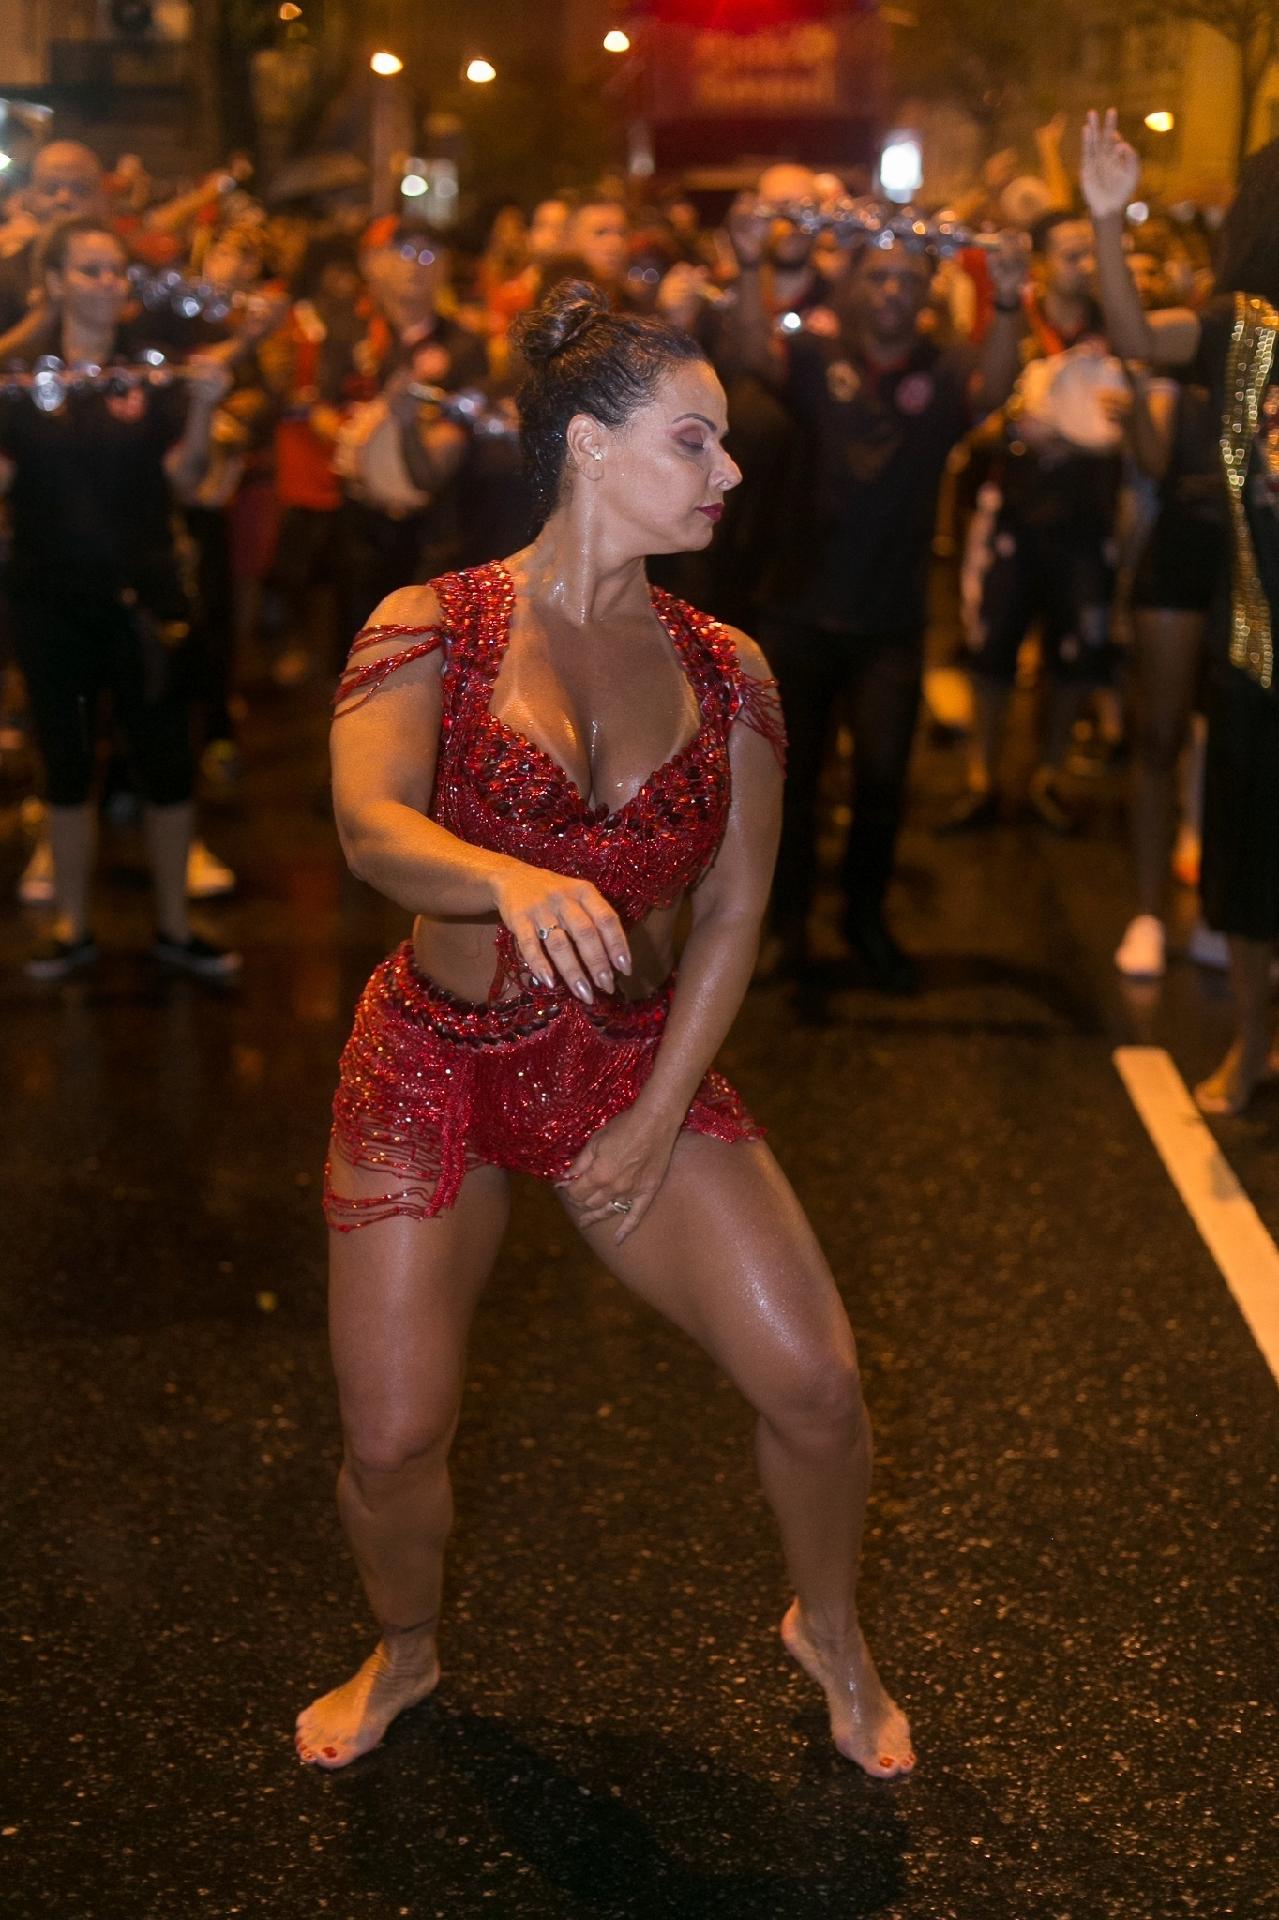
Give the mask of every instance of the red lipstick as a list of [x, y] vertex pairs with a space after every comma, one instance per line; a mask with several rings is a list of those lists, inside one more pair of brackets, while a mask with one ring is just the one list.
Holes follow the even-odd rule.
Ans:
[[719, 504], [703, 506], [696, 509], [713, 522], [718, 522], [722, 517], [724, 510], [723, 506]]

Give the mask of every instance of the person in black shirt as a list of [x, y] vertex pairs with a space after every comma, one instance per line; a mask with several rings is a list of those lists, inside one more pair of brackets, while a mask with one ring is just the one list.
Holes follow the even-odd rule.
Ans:
[[[339, 438], [336, 466], [346, 485], [341, 523], [343, 625], [349, 634], [361, 624], [368, 608], [405, 583], [421, 580], [453, 563], [458, 541], [449, 495], [468, 451], [468, 436], [461, 426], [442, 420], [413, 393], [417, 385], [435, 386], [449, 392], [480, 386], [488, 375], [488, 357], [484, 339], [437, 310], [437, 296], [447, 277], [447, 253], [440, 237], [421, 223], [377, 222], [366, 237], [360, 263], [375, 309], [366, 337], [356, 348], [356, 365], [380, 403], [378, 412], [350, 416]], [[401, 484], [389, 495], [378, 486], [386, 465], [373, 458], [381, 413], [396, 427]]]
[[106, 219], [108, 212], [101, 163], [90, 149], [76, 141], [55, 140], [40, 148], [34, 157], [30, 181], [18, 197], [18, 212], [0, 238], [0, 333], [6, 333], [26, 317], [32, 304], [42, 293], [37, 262], [41, 241], [59, 221], [88, 216]]
[[1116, 529], [1123, 470], [1123, 424], [1132, 403], [1119, 366], [1109, 357], [1102, 315], [1094, 297], [1094, 241], [1087, 221], [1062, 212], [1046, 214], [1033, 229], [1037, 286], [1025, 303], [1024, 365], [990, 481], [981, 490], [969, 533], [963, 571], [966, 644], [972, 669], [976, 712], [967, 789], [941, 826], [946, 834], [991, 828], [1003, 817], [998, 772], [1020, 648], [1032, 626], [1038, 625], [1048, 689], [1041, 757], [1025, 796], [1034, 815], [1055, 833], [1070, 834], [1078, 822], [1062, 786], [1062, 772], [1081, 705], [1089, 692], [1112, 685], [1114, 667], [1110, 617], [1116, 582]]
[[911, 992], [915, 969], [887, 929], [883, 913], [903, 811], [908, 760], [920, 699], [931, 539], [941, 478], [949, 452], [975, 421], [1004, 402], [1016, 375], [1024, 253], [1012, 242], [991, 257], [998, 311], [981, 359], [965, 346], [941, 350], [918, 330], [932, 277], [928, 255], [901, 243], [864, 246], [832, 292], [839, 329], [834, 338], [799, 330], [777, 336], [758, 291], [763, 221], [743, 204], [729, 222], [743, 272], [734, 309], [735, 347], [743, 363], [769, 375], [801, 426], [805, 444], [791, 499], [779, 508], [779, 547], [764, 597], [763, 641], [779, 681], [792, 750], [772, 915], [784, 969], [812, 988], [806, 929], [816, 883], [818, 789], [833, 711], [841, 697], [847, 701], [854, 739], [853, 820], [843, 859], [844, 930], [874, 983], [884, 991]]
[[[186, 890], [193, 776], [189, 706], [181, 675], [181, 648], [190, 618], [172, 533], [172, 494], [195, 486], [207, 460], [212, 412], [230, 382], [224, 366], [212, 361], [193, 367], [182, 384], [129, 383], [122, 391], [98, 388], [69, 393], [49, 408], [21, 392], [0, 402], [0, 478], [7, 489], [12, 548], [5, 579], [16, 644], [46, 774], [56, 909], [53, 937], [27, 964], [32, 977], [55, 980], [93, 962], [97, 953], [86, 915], [94, 833], [90, 800], [100, 697], [108, 691], [146, 803], [145, 827], [157, 903], [156, 958], [189, 971], [222, 977], [238, 969], [239, 959], [191, 932]], [[55, 351], [70, 366], [119, 364], [142, 344], [119, 320], [128, 298], [125, 251], [109, 227], [87, 216], [52, 231], [42, 261], [50, 308], [43, 338], [31, 340], [32, 357]]]

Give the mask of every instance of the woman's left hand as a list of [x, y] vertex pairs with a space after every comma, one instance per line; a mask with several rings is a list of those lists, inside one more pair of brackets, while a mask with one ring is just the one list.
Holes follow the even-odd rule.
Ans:
[[[571, 1205], [578, 1225], [585, 1227], [617, 1220], [616, 1243], [621, 1244], [642, 1221], [665, 1176], [679, 1129], [668, 1124], [656, 1125], [635, 1107], [623, 1112], [594, 1134], [574, 1160], [564, 1179], [557, 1183]], [[615, 1203], [628, 1202], [624, 1209]]]

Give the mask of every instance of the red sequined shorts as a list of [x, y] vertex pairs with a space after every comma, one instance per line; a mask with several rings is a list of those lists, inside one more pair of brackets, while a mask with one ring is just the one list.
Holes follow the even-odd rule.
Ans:
[[[386, 1193], [356, 1199], [334, 1192], [331, 1167], [326, 1168], [324, 1210], [329, 1227], [342, 1232], [395, 1216], [427, 1219], [453, 1206], [467, 1171], [486, 1164], [550, 1179], [561, 1177], [592, 1135], [635, 1100], [648, 1077], [669, 1011], [673, 981], [634, 1003], [611, 999], [588, 1008], [566, 994], [553, 1000], [527, 995], [484, 1006], [462, 1001], [424, 979], [414, 967], [412, 944], [407, 941], [376, 968], [358, 1004], [353, 1030], [343, 1053], [333, 1111], [333, 1145], [347, 1165], [386, 1174]], [[762, 1137], [733, 1087], [713, 1070], [702, 1080], [684, 1121], [685, 1128], [729, 1143]]]

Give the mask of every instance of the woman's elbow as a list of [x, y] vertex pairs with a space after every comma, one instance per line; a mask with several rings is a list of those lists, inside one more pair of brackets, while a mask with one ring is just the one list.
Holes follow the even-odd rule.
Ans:
[[335, 808], [335, 821], [340, 848], [349, 871], [359, 880], [368, 881], [370, 877], [369, 866], [372, 855], [372, 837], [359, 817]]

